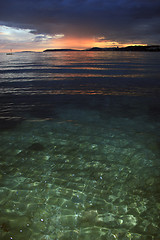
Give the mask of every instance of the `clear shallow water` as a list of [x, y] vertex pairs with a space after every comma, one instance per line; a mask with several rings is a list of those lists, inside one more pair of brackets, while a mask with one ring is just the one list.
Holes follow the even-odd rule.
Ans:
[[160, 58], [159, 53], [76, 52], [60, 53], [18, 53], [11, 56], [1, 55], [0, 66], [0, 97], [1, 101], [0, 112], [1, 135], [0, 142], [0, 201], [1, 207], [0, 226], [0, 239], [28, 239], [32, 240], [41, 239], [64, 240], [68, 239], [87, 240], [97, 239], [108, 240], [112, 239], [127, 240], [133, 239], [160, 240], [160, 221], [159, 217], [160, 205], [160, 109], [159, 104], [160, 90]]

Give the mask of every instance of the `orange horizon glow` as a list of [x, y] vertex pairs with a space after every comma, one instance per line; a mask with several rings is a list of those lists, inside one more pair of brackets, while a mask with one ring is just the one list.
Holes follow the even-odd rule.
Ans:
[[67, 37], [69, 38], [64, 38], [53, 40], [52, 48], [68, 48], [77, 49], [79, 50], [89, 48], [94, 46], [94, 40], [91, 38], [75, 38], [69, 37], [71, 38]]
[[54, 39], [50, 45], [51, 48], [56, 49], [72, 49], [83, 50], [89, 48], [96, 47], [105, 48], [122, 47], [132, 46], [137, 45], [145, 46], [148, 44], [138, 43], [121, 43], [110, 41], [97, 41], [97, 39], [95, 38], [77, 38], [67, 37], [69, 38]]
[[[13, 53], [14, 52], [29, 51], [41, 52], [45, 50], [46, 49], [72, 49], [83, 50], [94, 47], [107, 48], [120, 47], [124, 47], [136, 45], [146, 46], [148, 44], [136, 43], [121, 43], [109, 41], [99, 41], [95, 38], [80, 38], [66, 37], [62, 37], [64, 38], [55, 39], [51, 39], [51, 40], [47, 42], [33, 43], [35, 42], [28, 43], [24, 43], [23, 46], [18, 48], [15, 42], [12, 48]], [[7, 49], [1, 49], [1, 51], [0, 52], [5, 53], [10, 51], [11, 47], [11, 46]]]

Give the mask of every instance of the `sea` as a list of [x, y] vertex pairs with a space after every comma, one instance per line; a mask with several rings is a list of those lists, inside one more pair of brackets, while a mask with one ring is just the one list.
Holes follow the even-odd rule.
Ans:
[[12, 55], [0, 54], [0, 211], [0, 239], [5, 240], [135, 240], [160, 240], [160, 83], [160, 52], [113, 52], [79, 51], [71, 52], [31, 52], [13, 53]]

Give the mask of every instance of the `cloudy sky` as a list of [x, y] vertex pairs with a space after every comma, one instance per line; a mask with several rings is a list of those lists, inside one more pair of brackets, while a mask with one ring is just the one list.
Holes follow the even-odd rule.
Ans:
[[119, 46], [135, 44], [160, 44], [160, 0], [0, 0], [0, 51], [2, 52], [11, 49], [18, 51], [25, 50], [33, 50], [40, 51], [49, 48], [77, 48], [79, 49], [96, 46], [105, 47]]

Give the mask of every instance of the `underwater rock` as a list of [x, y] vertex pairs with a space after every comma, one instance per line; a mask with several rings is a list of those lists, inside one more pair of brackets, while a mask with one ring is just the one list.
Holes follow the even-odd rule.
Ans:
[[33, 143], [32, 145], [28, 147], [28, 150], [35, 151], [42, 151], [46, 148], [40, 143]]
[[108, 214], [107, 213], [103, 219], [104, 222], [107, 223], [114, 223], [115, 222], [115, 218], [113, 214], [109, 213]]
[[128, 212], [128, 208], [127, 205], [122, 205], [118, 207], [118, 210], [119, 214], [126, 214]]
[[132, 215], [125, 215], [127, 216], [122, 216], [121, 220], [122, 219], [123, 220], [122, 227], [124, 224], [124, 227], [131, 228], [137, 225], [137, 221], [136, 217], [135, 217]]
[[104, 218], [104, 221], [107, 222], [111, 222], [115, 220], [114, 215], [112, 214], [106, 214]]
[[83, 212], [82, 216], [79, 218], [79, 222], [82, 223], [86, 223], [86, 222], [90, 224], [91, 223], [97, 222], [96, 221], [98, 217], [98, 213], [97, 210], [89, 210], [91, 211], [87, 211]]
[[3, 222], [0, 226], [1, 230], [4, 232], [9, 232], [10, 228], [9, 223], [5, 222]]

